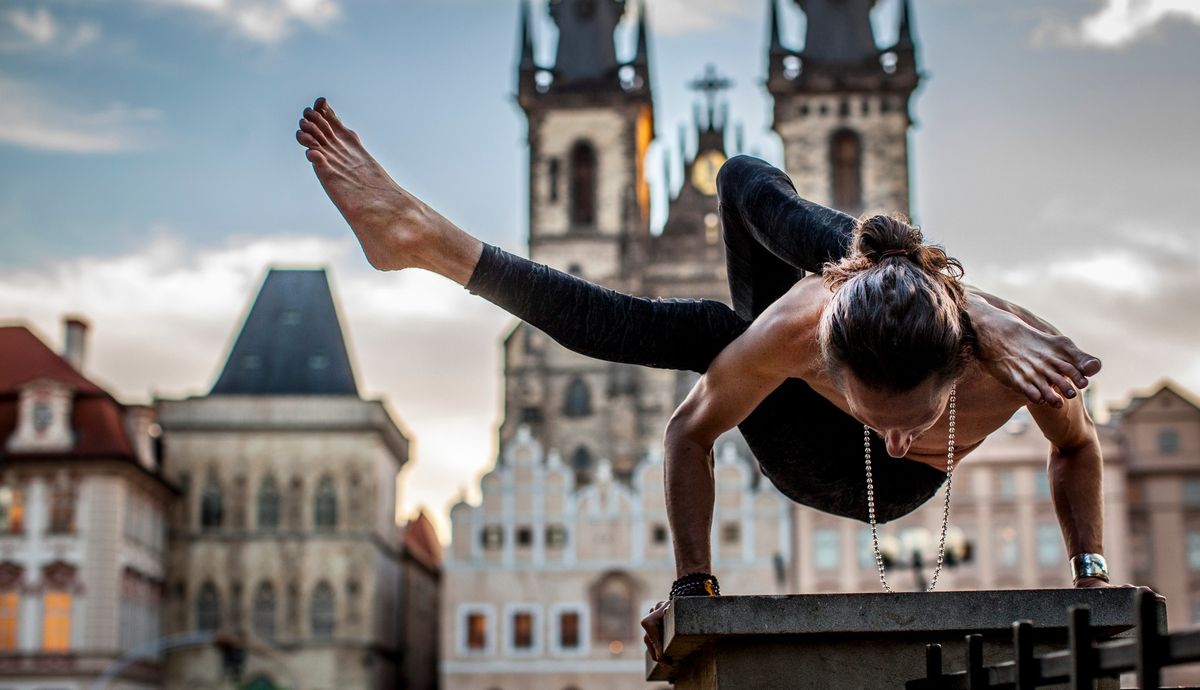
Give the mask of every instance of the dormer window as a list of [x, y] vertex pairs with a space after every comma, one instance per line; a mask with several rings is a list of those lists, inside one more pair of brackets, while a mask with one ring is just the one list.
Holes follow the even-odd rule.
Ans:
[[20, 390], [19, 396], [17, 428], [7, 440], [7, 451], [14, 453], [61, 452], [71, 449], [74, 444], [74, 434], [71, 428], [73, 389], [62, 382], [46, 379], [41, 379], [30, 383]]

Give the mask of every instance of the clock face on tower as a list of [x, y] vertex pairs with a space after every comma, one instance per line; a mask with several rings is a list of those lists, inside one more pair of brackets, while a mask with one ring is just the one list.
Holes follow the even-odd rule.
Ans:
[[691, 172], [691, 184], [702, 193], [708, 196], [716, 195], [716, 180], [717, 172], [726, 160], [725, 156], [720, 151], [711, 150], [700, 153], [694, 160]]

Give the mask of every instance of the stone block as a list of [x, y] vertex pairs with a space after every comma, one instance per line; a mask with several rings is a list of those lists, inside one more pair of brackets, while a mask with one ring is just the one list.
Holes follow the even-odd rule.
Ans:
[[[1037, 654], [1066, 647], [1068, 610], [1075, 605], [1089, 605], [1095, 640], [1111, 639], [1132, 628], [1135, 621], [1134, 588], [1068, 589], [760, 596], [690, 597], [674, 601], [664, 621], [664, 649], [670, 665], [647, 661], [647, 680], [670, 682], [682, 690], [737, 690], [745, 688], [797, 688], [829, 690], [903, 687], [908, 680], [925, 676], [925, 644], [943, 644], [943, 666], [948, 672], [965, 668], [965, 636], [970, 633], [983, 634], [986, 664], [1011, 659], [1011, 623], [1029, 619], [1034, 625]], [[1160, 601], [1160, 630], [1166, 631], [1165, 607]], [[1099, 687], [1119, 687], [1115, 680], [1101, 683]]]

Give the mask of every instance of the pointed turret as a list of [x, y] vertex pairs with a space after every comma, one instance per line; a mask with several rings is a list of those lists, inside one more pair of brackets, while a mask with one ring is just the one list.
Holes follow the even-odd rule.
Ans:
[[778, 0], [769, 0], [769, 51], [772, 56], [785, 54], [790, 51], [784, 48], [780, 31], [778, 9]]
[[531, 21], [530, 12], [527, 0], [520, 0], [521, 5], [519, 34], [520, 38], [520, 53], [519, 70], [523, 72], [536, 69], [532, 39], [530, 31], [530, 23]]
[[899, 28], [898, 39], [894, 50], [913, 50], [915, 46], [912, 34], [911, 11], [909, 0], [901, 0], [901, 14]]
[[913, 33], [913, 28], [910, 0], [901, 0], [899, 27], [896, 43], [890, 50], [895, 59], [892, 77], [898, 82], [915, 88], [920, 79], [916, 44]]
[[534, 56], [534, 49], [531, 31], [532, 20], [528, 0], [519, 0], [520, 4], [518, 36], [519, 52], [517, 83], [518, 98], [526, 97], [535, 95], [537, 91], [537, 67]]
[[644, 0], [638, 7], [637, 42], [636, 51], [633, 63], [636, 66], [643, 67], [648, 65], [648, 31], [646, 17], [647, 8]]

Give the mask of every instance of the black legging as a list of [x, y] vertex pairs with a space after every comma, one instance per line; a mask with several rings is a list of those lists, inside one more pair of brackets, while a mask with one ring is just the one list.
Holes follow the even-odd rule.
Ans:
[[[485, 244], [483, 253], [466, 287], [539, 329], [570, 350], [602, 360], [703, 373], [718, 353], [746, 330], [753, 320], [807, 272], [819, 272], [825, 262], [846, 255], [856, 220], [849, 216], [801, 198], [784, 172], [756, 158], [737, 155], [726, 162], [717, 176], [719, 210], [727, 252], [727, 273], [734, 308], [713, 300], [652, 299], [623, 294]], [[788, 379], [738, 425], [766, 476], [791, 500], [826, 512], [867, 521], [861, 425], [799, 379]], [[881, 523], [907, 514], [934, 496], [946, 474], [924, 464], [890, 457], [881, 438], [872, 438], [877, 518]]]

